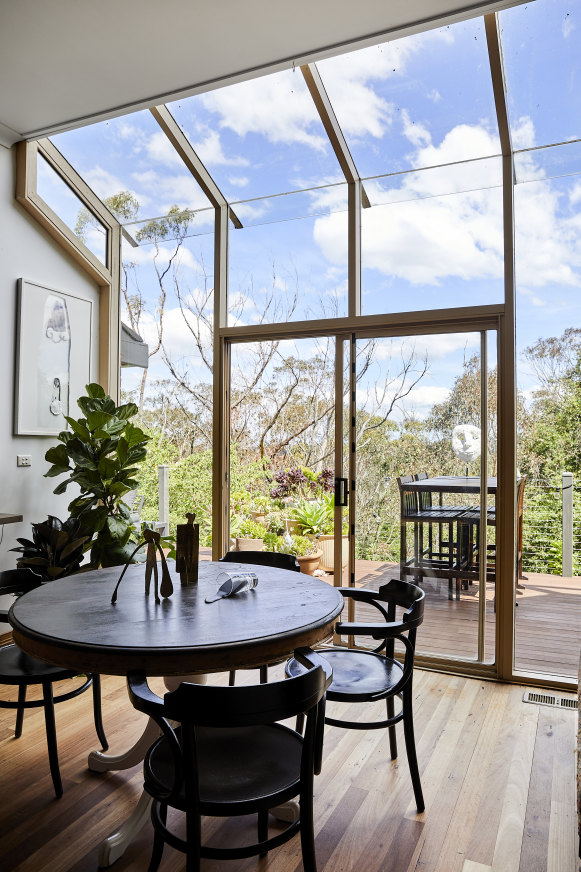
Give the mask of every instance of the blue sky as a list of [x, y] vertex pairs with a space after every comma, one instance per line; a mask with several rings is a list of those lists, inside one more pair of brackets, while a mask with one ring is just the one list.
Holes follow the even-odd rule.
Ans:
[[[319, 62], [318, 68], [373, 206], [363, 212], [363, 313], [385, 313], [500, 302], [503, 294], [503, 249], [499, 143], [482, 18]], [[338, 165], [298, 68], [176, 102], [168, 106], [245, 225], [230, 238], [230, 293], [241, 323], [258, 321], [266, 301], [273, 292], [283, 304], [296, 292], [297, 308], [284, 321], [346, 312], [346, 191]], [[580, 323], [581, 239], [581, 147], [573, 141], [581, 135], [581, 1], [540, 0], [500, 13], [512, 139], [516, 149], [530, 149], [518, 157], [516, 194], [517, 340], [520, 348]], [[148, 111], [52, 137], [55, 144], [101, 197], [130, 189], [139, 200], [141, 219], [163, 215], [171, 205], [198, 210], [194, 234], [185, 243], [177, 272], [182, 292], [200, 296], [204, 275], [211, 282], [212, 214], [206, 199]], [[445, 395], [465, 356], [478, 350], [478, 337], [430, 337], [423, 341], [430, 354], [431, 371], [423, 392], [408, 401], [420, 415]], [[150, 244], [125, 251], [143, 293], [153, 310], [157, 294]], [[175, 299], [170, 300], [165, 334], [176, 360], [190, 356], [191, 344]], [[524, 365], [519, 365], [520, 386], [529, 393], [535, 386]], [[152, 314], [141, 322], [145, 338], [151, 342], [155, 334]], [[168, 258], [173, 246], [168, 242], [158, 251], [158, 263]], [[152, 361], [151, 378], [163, 375], [163, 364]], [[558, 148], [534, 149], [566, 140], [572, 143]], [[192, 358], [191, 372], [203, 372]]]

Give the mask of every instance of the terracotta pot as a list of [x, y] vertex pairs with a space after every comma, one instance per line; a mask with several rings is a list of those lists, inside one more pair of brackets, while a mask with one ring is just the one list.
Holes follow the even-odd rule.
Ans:
[[[320, 562], [320, 569], [330, 572], [334, 571], [334, 535], [320, 535], [318, 539], [319, 544], [322, 550], [322, 556]], [[342, 536], [342, 568], [346, 567], [348, 560], [348, 536]]]
[[267, 513], [263, 510], [257, 510], [255, 511], [251, 511], [251, 515], [254, 521], [258, 523], [262, 523], [265, 521]]
[[301, 572], [312, 576], [317, 569], [322, 555], [320, 551], [313, 554], [297, 557]]
[[236, 551], [262, 551], [264, 544], [262, 538], [252, 538], [236, 537]]
[[283, 521], [285, 531], [292, 535], [299, 533], [299, 523], [296, 519], [290, 518], [284, 518]]

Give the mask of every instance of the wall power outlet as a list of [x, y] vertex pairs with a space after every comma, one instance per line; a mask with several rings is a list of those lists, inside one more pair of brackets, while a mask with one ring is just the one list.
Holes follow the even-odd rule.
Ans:
[[17, 467], [30, 467], [32, 459], [31, 455], [17, 455]]

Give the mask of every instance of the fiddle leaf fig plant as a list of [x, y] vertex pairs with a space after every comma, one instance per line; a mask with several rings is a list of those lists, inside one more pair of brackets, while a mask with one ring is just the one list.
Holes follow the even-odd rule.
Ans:
[[44, 458], [52, 465], [45, 476], [52, 477], [68, 474], [67, 478], [55, 487], [54, 494], [63, 494], [71, 483], [79, 486], [81, 492], [68, 506], [71, 517], [79, 519], [81, 534], [89, 537], [86, 548], [90, 548], [90, 563], [92, 567], [121, 565], [129, 559], [132, 549], [129, 543], [134, 530], [128, 506], [123, 502], [123, 496], [139, 486], [134, 477], [138, 470], [137, 465], [146, 457], [146, 447], [149, 437], [129, 420], [139, 412], [135, 404], [129, 403], [118, 406], [99, 384], [86, 385], [87, 395], [78, 399], [78, 404], [85, 417], [77, 419], [66, 417], [71, 430], [61, 432], [58, 437], [60, 444], [49, 449]]

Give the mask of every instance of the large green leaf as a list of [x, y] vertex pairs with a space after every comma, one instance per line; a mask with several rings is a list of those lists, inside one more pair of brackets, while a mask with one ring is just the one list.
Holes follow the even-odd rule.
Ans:
[[89, 530], [94, 532], [98, 532], [103, 529], [107, 521], [108, 512], [105, 506], [100, 506], [82, 513], [80, 517], [84, 530]]
[[90, 431], [93, 435], [97, 431], [104, 429], [108, 423], [112, 420], [112, 416], [106, 412], [100, 411], [92, 411], [87, 416], [87, 423]]
[[91, 469], [96, 469], [94, 454], [90, 447], [84, 443], [79, 439], [75, 439], [70, 441], [66, 449], [72, 461], [76, 464], [83, 467]]
[[86, 385], [86, 389], [87, 395], [91, 398], [103, 398], [103, 399], [107, 396], [105, 390], [97, 383], [91, 383]]
[[117, 417], [121, 419], [127, 420], [134, 416], [138, 413], [138, 407], [133, 403], [127, 403], [117, 408], [116, 413]]
[[122, 466], [125, 465], [129, 448], [127, 441], [122, 435], [117, 444], [116, 448], [116, 452], [119, 460]]
[[119, 466], [116, 461], [107, 457], [103, 457], [99, 462], [98, 469], [100, 475], [103, 481], [112, 481], [119, 471]]
[[86, 423], [84, 419], [76, 420], [70, 417], [66, 417], [66, 419], [74, 433], [81, 439], [85, 442], [89, 442], [91, 437], [89, 430], [87, 428]]
[[53, 492], [56, 495], [64, 494], [68, 486], [74, 480], [70, 477], [59, 483]]
[[69, 467], [69, 457], [66, 445], [61, 444], [51, 447], [45, 454], [45, 460], [50, 463], [60, 466]]
[[48, 471], [44, 475], [44, 477], [54, 477], [70, 471], [70, 466], [60, 466], [56, 465], [51, 466]]
[[115, 515], [113, 516], [109, 515], [107, 519], [107, 527], [110, 534], [113, 539], [120, 540], [124, 537], [127, 531], [127, 521], [122, 517]]
[[150, 438], [139, 428], [128, 422], [125, 429], [125, 438], [130, 446], [134, 446], [140, 443], [146, 443]]

